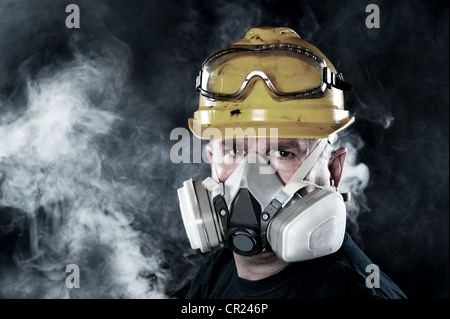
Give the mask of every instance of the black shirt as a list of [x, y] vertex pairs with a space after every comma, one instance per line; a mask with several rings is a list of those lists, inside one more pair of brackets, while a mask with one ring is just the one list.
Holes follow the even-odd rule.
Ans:
[[191, 300], [197, 298], [206, 299], [299, 299], [366, 298], [399, 299], [406, 298], [403, 292], [379, 269], [379, 288], [367, 288], [365, 279], [370, 275], [370, 271], [366, 273], [366, 267], [373, 263], [357, 246], [346, 232], [342, 246], [336, 253], [326, 256], [311, 260], [289, 264], [285, 269], [265, 279], [253, 281], [243, 279], [238, 277], [233, 255], [229, 249], [222, 248], [211, 254], [206, 263], [202, 265], [184, 297]]

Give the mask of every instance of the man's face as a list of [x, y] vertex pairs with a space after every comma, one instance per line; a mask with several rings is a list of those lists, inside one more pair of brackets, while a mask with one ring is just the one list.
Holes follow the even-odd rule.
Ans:
[[[208, 157], [211, 164], [211, 168], [215, 170], [220, 181], [225, 182], [233, 172], [241, 161], [251, 152], [257, 153], [269, 160], [271, 164], [275, 169], [282, 182], [287, 183], [307, 157], [314, 149], [320, 140], [318, 139], [279, 139], [249, 138], [247, 139], [219, 140], [214, 140], [207, 146], [206, 151]], [[330, 177], [333, 181], [332, 185], [337, 187], [339, 183], [346, 154], [346, 149], [342, 147], [334, 152], [328, 143], [326, 147], [317, 161], [304, 179], [317, 185], [326, 186], [330, 185]], [[271, 270], [283, 268], [287, 263], [276, 257], [275, 253], [271, 252], [266, 252], [251, 256], [242, 256], [234, 254], [240, 272], [257, 267], [275, 267]], [[304, 196], [313, 190], [314, 186], [309, 186], [299, 191], [300, 195]]]
[[[215, 169], [218, 177], [221, 182], [225, 182], [245, 156], [252, 152], [257, 153], [268, 159], [278, 175], [283, 182], [287, 183], [292, 176], [319, 142], [319, 139], [288, 139], [244, 138], [246, 139], [220, 140], [213, 140], [207, 148], [207, 155], [212, 165], [212, 169]], [[328, 169], [328, 164], [330, 156], [330, 152], [327, 147], [311, 170], [308, 174], [305, 179], [318, 185], [324, 186], [329, 185], [330, 177], [330, 173]], [[312, 189], [301, 189], [300, 194], [303, 196]]]

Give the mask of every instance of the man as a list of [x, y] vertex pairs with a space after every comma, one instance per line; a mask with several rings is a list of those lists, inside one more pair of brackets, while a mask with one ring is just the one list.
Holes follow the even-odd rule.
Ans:
[[350, 88], [328, 59], [316, 48], [302, 39], [292, 29], [266, 27], [251, 29], [244, 38], [215, 53], [204, 62], [196, 85], [200, 93], [200, 107], [188, 124], [197, 137], [212, 140], [206, 148], [206, 154], [211, 164], [212, 176], [202, 181], [186, 181], [178, 191], [183, 219], [192, 248], [200, 248], [202, 252], [214, 251], [193, 280], [185, 297], [192, 298], [406, 298], [402, 291], [357, 247], [345, 230], [345, 195], [337, 193], [346, 155], [346, 148], [333, 149], [332, 142], [338, 132], [355, 122], [344, 109], [343, 91]]

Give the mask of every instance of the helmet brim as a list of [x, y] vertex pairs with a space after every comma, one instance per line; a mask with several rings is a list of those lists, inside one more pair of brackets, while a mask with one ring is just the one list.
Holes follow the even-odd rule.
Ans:
[[225, 123], [221, 125], [202, 124], [197, 120], [190, 118], [188, 123], [191, 131], [197, 138], [205, 140], [218, 139], [243, 138], [325, 138], [347, 128], [355, 122], [355, 117], [343, 119], [339, 122], [331, 123], [306, 123], [300, 122], [294, 123], [290, 122], [286, 123], [280, 122], [261, 122], [261, 124], [253, 122], [243, 122]]

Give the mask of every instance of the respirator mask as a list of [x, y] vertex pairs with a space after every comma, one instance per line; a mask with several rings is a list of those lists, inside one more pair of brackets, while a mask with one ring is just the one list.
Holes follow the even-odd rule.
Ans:
[[[263, 252], [272, 251], [281, 259], [287, 262], [296, 262], [315, 258], [333, 253], [339, 249], [343, 241], [346, 223], [346, 210], [343, 196], [331, 187], [323, 187], [303, 180], [319, 157], [328, 142], [324, 138], [316, 147], [286, 184], [282, 182], [269, 162], [262, 156], [256, 153], [249, 153], [236, 168], [224, 183], [219, 182], [213, 166], [213, 177], [209, 177], [204, 180], [188, 180], [183, 183], [183, 187], [178, 189], [178, 194], [184, 226], [192, 248], [207, 252], [220, 245], [228, 247], [236, 253], [245, 256], [250, 256]], [[303, 197], [296, 192], [310, 184], [317, 188]]]

